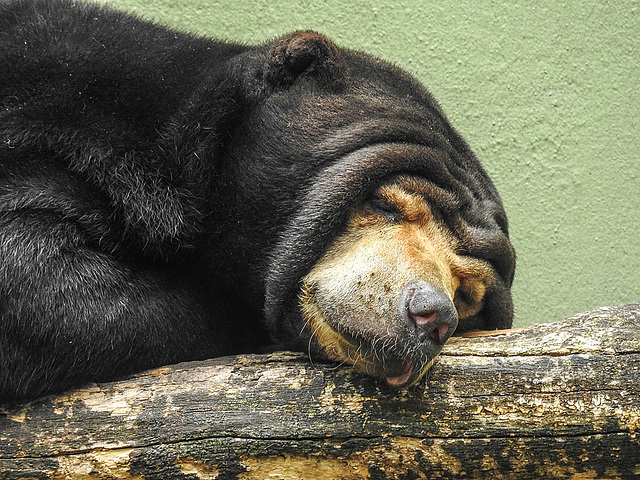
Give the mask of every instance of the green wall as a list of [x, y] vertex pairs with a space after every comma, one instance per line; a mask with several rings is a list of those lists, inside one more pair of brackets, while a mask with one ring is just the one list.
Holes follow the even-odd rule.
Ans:
[[456, 127], [461, 131], [484, 163], [501, 192], [510, 219], [512, 238], [520, 257], [514, 288], [517, 325], [556, 320], [594, 307], [640, 301], [640, 60], [640, 2], [636, 0], [561, 0], [526, 2], [478, 0], [293, 1], [275, 0], [101, 0], [106, 3], [191, 32], [246, 42], [258, 42], [292, 30], [312, 28], [331, 36], [339, 45], [363, 50], [392, 61], [412, 72], [431, 89]]

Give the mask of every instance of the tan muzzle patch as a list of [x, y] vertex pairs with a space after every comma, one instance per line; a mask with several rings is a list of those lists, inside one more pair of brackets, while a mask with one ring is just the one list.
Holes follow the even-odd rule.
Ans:
[[[438, 317], [456, 316], [447, 323], [454, 329], [458, 319], [473, 315], [482, 308], [484, 295], [494, 280], [494, 270], [486, 261], [456, 254], [457, 240], [441, 221], [436, 218], [422, 192], [423, 184], [419, 179], [402, 177], [390, 184], [382, 186], [367, 200], [355, 208], [345, 233], [340, 235], [304, 279], [300, 297], [300, 305], [310, 343], [328, 359], [351, 364], [364, 373], [385, 378], [391, 386], [404, 387], [416, 382], [428, 370], [441, 347], [436, 334], [427, 339], [420, 328]], [[419, 284], [428, 286], [427, 292], [437, 292], [439, 307], [427, 316], [409, 315], [411, 297]], [[429, 304], [429, 299], [423, 299], [422, 303]]]

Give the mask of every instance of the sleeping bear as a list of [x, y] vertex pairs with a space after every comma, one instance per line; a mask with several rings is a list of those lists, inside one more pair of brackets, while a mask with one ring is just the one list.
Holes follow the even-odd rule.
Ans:
[[349, 364], [397, 389], [418, 382], [453, 332], [510, 327], [512, 317], [511, 286], [516, 262], [500, 197], [484, 169], [425, 88], [397, 67], [362, 53], [340, 48], [321, 34], [303, 30], [257, 46], [239, 45], [180, 33], [101, 6], [70, 0], [10, 0], [0, 4], [0, 401], [26, 400], [89, 382], [100, 382], [165, 364], [245, 352], [297, 349], [319, 359]]

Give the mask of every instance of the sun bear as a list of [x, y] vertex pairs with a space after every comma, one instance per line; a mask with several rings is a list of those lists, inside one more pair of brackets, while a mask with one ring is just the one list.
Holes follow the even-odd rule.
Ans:
[[301, 30], [258, 46], [239, 45], [181, 33], [102, 6], [68, 0], [11, 0], [0, 5], [0, 400], [9, 401], [28, 399], [91, 382], [106, 381], [160, 365], [244, 352], [297, 349], [317, 358], [349, 364], [397, 389], [417, 383], [453, 332], [510, 327], [512, 316], [511, 286], [515, 263], [503, 206], [492, 181], [460, 135], [451, 127], [435, 100], [418, 81], [391, 64], [359, 52], [341, 48], [319, 33]]

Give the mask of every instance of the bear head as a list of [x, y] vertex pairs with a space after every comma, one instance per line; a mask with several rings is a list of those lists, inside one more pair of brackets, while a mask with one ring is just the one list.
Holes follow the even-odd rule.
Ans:
[[206, 227], [206, 247], [213, 251], [208, 261], [252, 316], [261, 308], [269, 331], [281, 346], [312, 351], [313, 355], [351, 364], [400, 388], [420, 379], [453, 331], [507, 328], [512, 320], [511, 286], [515, 263], [503, 206], [492, 181], [460, 135], [451, 127], [434, 98], [415, 79], [393, 65], [358, 52], [340, 49], [318, 32], [295, 32], [260, 48], [249, 49], [229, 63], [223, 87], [199, 93], [212, 98], [191, 102], [198, 111], [198, 125], [212, 132], [209, 155], [216, 156], [209, 208], [216, 213]]

